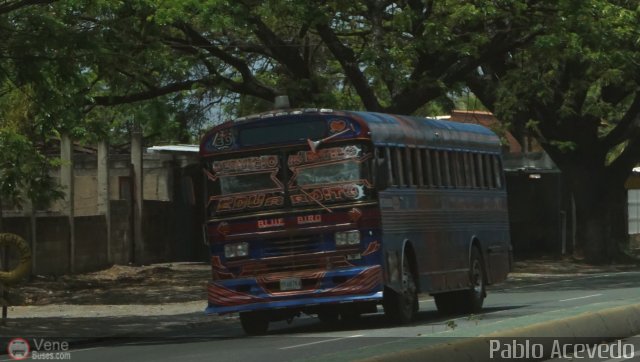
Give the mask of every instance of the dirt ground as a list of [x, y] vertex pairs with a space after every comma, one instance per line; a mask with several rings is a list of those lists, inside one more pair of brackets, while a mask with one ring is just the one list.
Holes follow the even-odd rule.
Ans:
[[203, 263], [168, 263], [145, 266], [128, 266], [116, 265], [101, 271], [90, 273], [57, 277], [49, 276], [35, 276], [29, 281], [13, 288], [9, 292], [9, 299], [11, 306], [28, 305], [35, 306], [55, 304], [94, 305], [102, 304], [110, 305], [175, 303], [206, 300], [206, 284], [210, 276], [210, 265]]
[[[125, 266], [117, 265], [101, 271], [90, 273], [57, 277], [49, 276], [35, 276], [29, 281], [11, 289], [8, 298], [10, 305], [17, 306], [72, 305], [154, 305], [166, 303], [206, 302], [206, 284], [210, 275], [210, 265], [203, 263], [168, 263], [145, 266]], [[542, 277], [556, 275], [584, 274], [600, 272], [611, 272], [633, 270], [640, 270], [640, 265], [636, 264], [593, 266], [568, 258], [562, 259], [544, 258], [516, 261], [511, 276], [516, 279], [527, 277]]]

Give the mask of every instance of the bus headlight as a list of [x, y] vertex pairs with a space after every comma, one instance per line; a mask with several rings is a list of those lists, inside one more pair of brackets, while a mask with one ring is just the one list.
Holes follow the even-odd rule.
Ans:
[[226, 258], [247, 257], [249, 253], [249, 246], [247, 242], [243, 242], [239, 243], [226, 244], [224, 247], [225, 255]]
[[356, 245], [360, 243], [360, 232], [357, 230], [351, 230], [353, 231], [339, 232], [335, 233], [335, 243], [337, 247], [352, 245]]

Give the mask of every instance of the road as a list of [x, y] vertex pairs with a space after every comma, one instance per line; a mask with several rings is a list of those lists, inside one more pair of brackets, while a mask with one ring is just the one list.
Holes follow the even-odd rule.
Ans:
[[625, 272], [566, 276], [531, 275], [517, 276], [502, 284], [492, 287], [486, 300], [484, 312], [480, 314], [455, 318], [444, 318], [437, 313], [432, 297], [424, 296], [420, 302], [421, 311], [416, 322], [406, 326], [395, 326], [388, 323], [381, 312], [364, 316], [354, 323], [335, 326], [324, 325], [314, 318], [306, 317], [295, 319], [291, 325], [284, 322], [273, 323], [267, 336], [245, 337], [237, 318], [213, 319], [210, 325], [187, 328], [178, 336], [118, 341], [71, 350], [71, 360], [96, 362], [105, 361], [255, 361], [328, 360], [335, 361], [359, 359], [396, 351], [482, 335], [557, 319], [585, 312], [640, 302], [640, 271]]

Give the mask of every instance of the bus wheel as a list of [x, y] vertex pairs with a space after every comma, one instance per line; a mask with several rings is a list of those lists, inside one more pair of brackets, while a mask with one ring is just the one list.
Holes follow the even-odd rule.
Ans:
[[460, 291], [453, 292], [441, 293], [433, 295], [436, 306], [439, 313], [445, 315], [453, 315], [461, 313], [460, 299], [464, 297]]
[[417, 291], [417, 286], [414, 274], [410, 271], [409, 260], [406, 253], [403, 260], [402, 275], [402, 292], [397, 292], [389, 288], [385, 288], [383, 303], [385, 315], [393, 322], [403, 324], [411, 322], [415, 317], [419, 309]]
[[263, 312], [240, 312], [240, 320], [242, 327], [246, 334], [251, 335], [262, 335], [266, 333], [268, 329], [269, 323], [269, 319], [267, 314]]
[[486, 275], [485, 266], [480, 252], [477, 247], [473, 247], [471, 255], [470, 274], [469, 276], [471, 285], [470, 289], [464, 291], [464, 295], [462, 301], [463, 312], [468, 313], [476, 313], [481, 311], [486, 294]]
[[470, 288], [466, 290], [435, 294], [434, 297], [435, 303], [439, 312], [444, 315], [451, 315], [473, 313], [480, 312], [486, 295], [486, 277], [484, 264], [479, 249], [473, 246], [471, 257], [471, 261], [469, 273]]

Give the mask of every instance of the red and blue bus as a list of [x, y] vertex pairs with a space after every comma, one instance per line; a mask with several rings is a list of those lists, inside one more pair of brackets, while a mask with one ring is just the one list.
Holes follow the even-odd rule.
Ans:
[[473, 313], [481, 310], [486, 294], [486, 285], [505, 280], [511, 266], [511, 246], [509, 236], [507, 205], [499, 137], [483, 126], [432, 119], [367, 112], [306, 109], [276, 111], [229, 121], [214, 128], [203, 137], [200, 148], [206, 182], [206, 237], [210, 248], [212, 277], [208, 285], [208, 314], [239, 313], [241, 324], [248, 334], [265, 334], [271, 321], [288, 320], [303, 313], [317, 316], [324, 321], [336, 321], [374, 312], [381, 304], [387, 317], [396, 322], [405, 323], [414, 319], [418, 310], [418, 293], [433, 294], [439, 312], [448, 313]]

